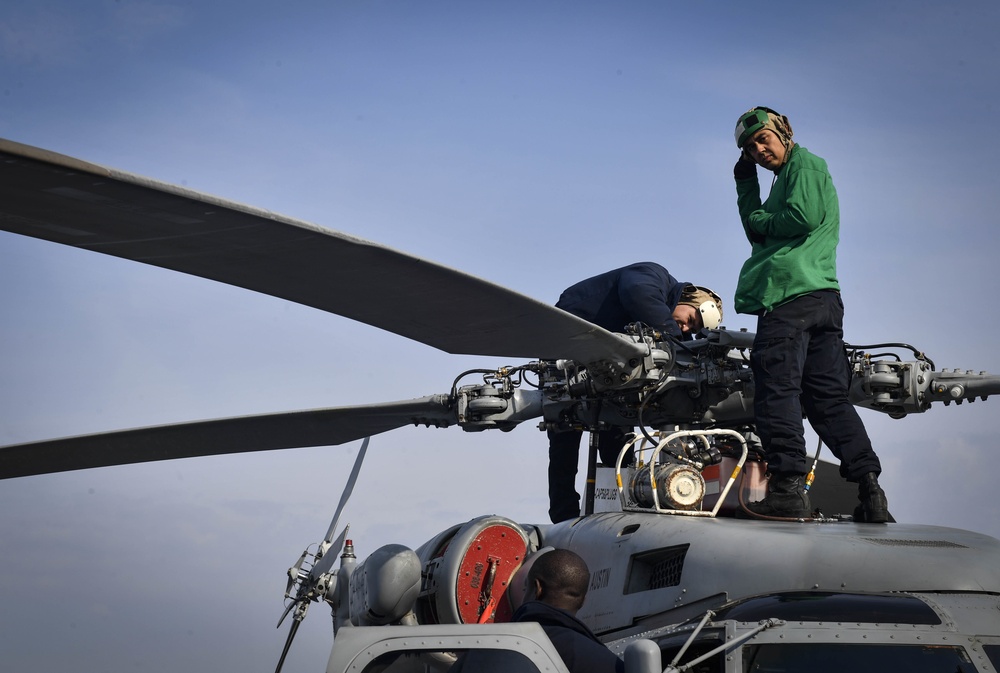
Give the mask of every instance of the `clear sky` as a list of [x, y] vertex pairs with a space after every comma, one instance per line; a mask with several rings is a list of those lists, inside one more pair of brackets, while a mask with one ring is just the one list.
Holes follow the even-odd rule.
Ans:
[[[761, 103], [789, 115], [798, 142], [827, 160], [840, 194], [842, 225], [839, 265], [850, 343], [910, 342], [943, 367], [1000, 372], [997, 336], [1000, 76], [1000, 5], [994, 2], [492, 2], [206, 2], [10, 0], [0, 5], [0, 135], [346, 231], [469, 272], [550, 303], [575, 280], [634, 261], [659, 260], [680, 279], [712, 286], [730, 305], [738, 271], [748, 251], [735, 209], [733, 126], [742, 111]], [[270, 671], [287, 632], [276, 629], [287, 567], [325, 532], [358, 447], [352, 445], [111, 468], [0, 483], [0, 658], [6, 671]], [[8, 234], [0, 234], [0, 444], [202, 418], [404, 399], [447, 391], [456, 373], [493, 361], [451, 356], [378, 330], [262, 295]], [[360, 557], [391, 541], [416, 546], [442, 529], [480, 514], [499, 513], [521, 522], [545, 522], [545, 437], [527, 423], [510, 434], [406, 429], [376, 437], [346, 516]], [[897, 520], [968, 528], [1000, 537], [995, 493], [997, 399], [898, 420], [862, 411], [884, 466], [883, 482]], [[289, 673], [323, 670], [331, 641], [327, 612], [314, 605], [285, 667]], [[728, 313], [727, 327], [754, 329], [753, 318]]]

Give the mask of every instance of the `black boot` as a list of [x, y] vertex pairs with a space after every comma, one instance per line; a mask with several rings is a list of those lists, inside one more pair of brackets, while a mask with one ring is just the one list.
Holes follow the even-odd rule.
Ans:
[[750, 503], [746, 507], [752, 512], [762, 516], [784, 518], [808, 518], [811, 514], [811, 507], [808, 496], [804, 488], [804, 474], [777, 473], [771, 475], [768, 482], [768, 494], [763, 500]]
[[880, 486], [875, 472], [869, 472], [862, 477], [859, 482], [859, 498], [860, 504], [855, 508], [854, 517], [855, 522], [880, 523], [885, 523], [889, 521], [889, 515], [886, 494]]

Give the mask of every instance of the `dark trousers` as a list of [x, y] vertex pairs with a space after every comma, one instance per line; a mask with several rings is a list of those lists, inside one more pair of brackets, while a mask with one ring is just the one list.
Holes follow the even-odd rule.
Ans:
[[[550, 507], [549, 512], [550, 520], [555, 523], [580, 516], [580, 496], [576, 489], [576, 480], [582, 431], [550, 431], [548, 432], [549, 442], [549, 455], [548, 478]], [[618, 428], [598, 432], [598, 451], [602, 464], [611, 467], [615, 466], [618, 454], [625, 442], [623, 429]], [[622, 463], [627, 465], [632, 462], [627, 457]]]
[[841, 462], [840, 474], [854, 483], [868, 472], [881, 473], [881, 467], [862, 421], [848, 398], [850, 370], [843, 340], [843, 304], [839, 292], [828, 290], [800, 296], [759, 317], [751, 358], [755, 384], [754, 403], [757, 431], [763, 445], [770, 473], [806, 474], [808, 469], [803, 423], [803, 412], [820, 438]]

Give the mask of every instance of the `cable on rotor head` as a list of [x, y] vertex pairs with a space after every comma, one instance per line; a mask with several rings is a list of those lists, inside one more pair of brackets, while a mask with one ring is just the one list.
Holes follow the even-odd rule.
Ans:
[[[845, 349], [851, 352], [852, 357], [859, 351], [866, 351], [878, 348], [904, 348], [910, 350], [918, 360], [923, 360], [930, 364], [932, 370], [937, 370], [934, 362], [921, 351], [909, 344], [898, 342], [890, 342], [867, 345], [856, 345], [845, 343]], [[889, 354], [872, 355], [872, 357], [884, 357]], [[901, 360], [898, 355], [892, 354], [897, 360]]]

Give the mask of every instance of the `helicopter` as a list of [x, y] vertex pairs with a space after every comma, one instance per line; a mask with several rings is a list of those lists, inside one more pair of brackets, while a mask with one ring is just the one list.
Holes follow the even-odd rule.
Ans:
[[[634, 470], [621, 463], [602, 472], [605, 485], [599, 493], [596, 461], [591, 457], [585, 517], [560, 524], [525, 524], [488, 514], [454, 525], [415, 550], [391, 544], [358, 561], [338, 520], [362, 463], [363, 448], [328, 533], [315, 551], [305, 551], [288, 572], [286, 615], [293, 617], [286, 650], [311, 604], [324, 603], [332, 608], [335, 636], [329, 671], [345, 656], [371, 651], [371, 643], [345, 654], [345, 642], [363, 631], [382, 641], [408, 629], [440, 627], [456, 640], [430, 654], [413, 647], [387, 661], [372, 657], [373, 670], [448, 670], [457, 649], [473, 647], [456, 627], [477, 625], [482, 636], [503, 632], [528, 563], [551, 546], [576, 549], [592, 570], [591, 593], [579, 616], [617, 653], [652, 643], [647, 666], [658, 670], [666, 657], [675, 670], [747, 670], [753, 666], [801, 666], [825, 658], [866, 671], [913, 659], [961, 670], [993, 670], [999, 645], [1000, 542], [971, 532], [901, 524], [883, 527], [851, 521], [850, 500], [829, 464], [817, 463], [814, 499], [820, 510], [810, 521], [745, 522], [735, 519], [741, 500], [762, 487], [760, 458], [752, 459], [752, 378], [746, 358], [753, 334], [710, 329], [691, 342], [675, 342], [639, 325], [617, 334], [481, 279], [356, 238], [256, 209], [9, 141], [0, 141], [4, 178], [14, 196], [2, 206], [3, 230], [85, 248], [270, 294], [373, 325], [451, 353], [534, 359], [522, 365], [462, 372], [448, 391], [412, 400], [151, 427], [0, 447], [0, 479], [139, 462], [352, 442], [410, 425], [504, 432], [530, 420], [541, 428], [638, 425], [630, 444], [642, 457]], [[933, 405], [969, 402], [1000, 392], [1000, 380], [983, 372], [938, 370], [932, 359], [904, 343], [851, 347], [852, 401], [895, 418], [926, 411]], [[345, 293], [327, 292], [372, 267], [393, 270]], [[923, 555], [919, 568], [905, 562], [916, 547]], [[448, 286], [447, 299], [430, 290]]]

